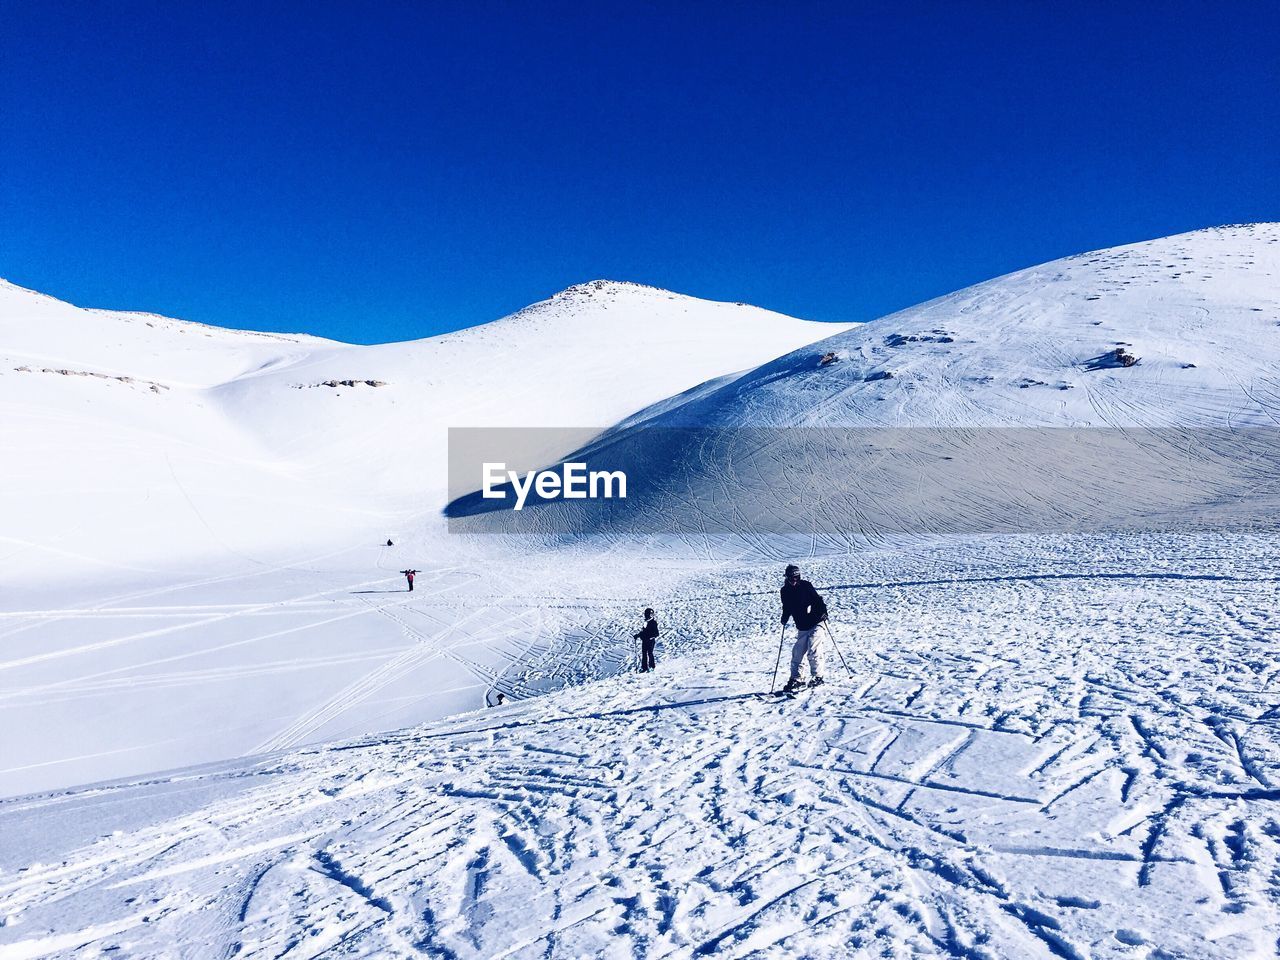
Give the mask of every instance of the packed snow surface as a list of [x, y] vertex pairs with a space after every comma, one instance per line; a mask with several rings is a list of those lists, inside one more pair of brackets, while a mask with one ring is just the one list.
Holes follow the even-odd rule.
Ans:
[[[1160, 530], [945, 537], [941, 527], [832, 541], [762, 534], [638, 540], [606, 532], [544, 542], [449, 535], [444, 528], [444, 430], [449, 426], [609, 427], [619, 443], [647, 424], [712, 426], [731, 432], [767, 427], [1097, 427], [1236, 430], [1280, 425], [1280, 226], [1214, 229], [1055, 261], [846, 331], [628, 285], [588, 284], [479, 330], [416, 343], [368, 347], [227, 331], [134, 314], [99, 314], [3, 287], [0, 397], [4, 426], [5, 593], [0, 606], [0, 848], [0, 956], [628, 956], [1261, 957], [1280, 947], [1280, 808], [1276, 614], [1280, 564], [1273, 521], [1213, 530], [1199, 506], [1161, 518]], [[831, 603], [834, 635], [821, 634], [827, 684], [789, 699], [768, 696], [779, 645], [776, 590], [782, 564], [795, 560]], [[659, 466], [692, 493], [675, 505], [684, 530], [739, 480], [679, 453]], [[635, 675], [631, 637], [647, 604], [663, 624], [657, 675]], [[761, 454], [741, 465], [760, 488], [789, 483], [805, 463]], [[421, 569], [412, 594], [397, 571]]]
[[822, 562], [808, 571], [830, 600], [847, 675], [827, 640], [827, 685], [788, 699], [767, 695], [777, 644], [773, 577], [742, 570], [689, 582], [660, 608], [676, 638], [660, 644], [657, 674], [632, 674], [399, 732], [166, 775], [10, 801], [0, 806], [0, 956], [505, 957], [663, 956], [1256, 957], [1273, 955], [1280, 932], [1280, 747], [1275, 654], [1279, 567], [1271, 539], [1174, 536], [993, 541]]

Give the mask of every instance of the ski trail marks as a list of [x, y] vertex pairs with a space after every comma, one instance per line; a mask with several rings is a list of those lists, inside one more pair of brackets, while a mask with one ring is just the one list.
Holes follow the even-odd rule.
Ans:
[[[1197, 580], [1183, 592], [1107, 579], [1041, 582], [1001, 576], [996, 557], [994, 575], [982, 584], [917, 588], [909, 619], [889, 593], [861, 598], [858, 675], [784, 701], [762, 698], [777, 636], [739, 635], [660, 664], [657, 677], [629, 675], [385, 736], [267, 757], [223, 773], [226, 797], [177, 802], [199, 773], [85, 793], [124, 811], [156, 803], [168, 813], [47, 856], [15, 865], [0, 876], [1, 945], [40, 950], [91, 913], [101, 929], [78, 943], [127, 955], [433, 955], [458, 957], [721, 956], [1123, 957], [1146, 954], [1246, 958], [1272, 953], [1279, 935], [1280, 795], [1273, 786], [1280, 725], [1265, 718], [1273, 706], [1269, 582]], [[387, 610], [413, 627], [423, 658], [463, 655], [431, 621], [406, 606]], [[58, 805], [68, 797], [33, 798], [0, 806], [0, 829]], [[703, 623], [731, 622], [743, 608], [698, 594]], [[385, 678], [377, 674], [347, 692], [348, 701]], [[954, 617], [957, 603], [976, 621], [966, 632]]]

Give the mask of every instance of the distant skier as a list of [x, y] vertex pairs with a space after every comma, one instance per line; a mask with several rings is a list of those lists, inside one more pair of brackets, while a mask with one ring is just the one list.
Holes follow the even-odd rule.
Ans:
[[655, 653], [656, 641], [659, 633], [659, 629], [653, 608], [645, 608], [644, 613], [645, 622], [641, 631], [632, 636], [641, 641], [641, 661], [640, 672], [646, 672], [656, 669]]
[[413, 569], [401, 571], [406, 577], [408, 585], [408, 591], [412, 592], [414, 589], [414, 580], [415, 576], [418, 571]]
[[801, 578], [799, 567], [789, 564], [785, 570], [783, 587], [780, 592], [782, 607], [781, 624], [785, 627], [789, 619], [794, 618], [797, 636], [792, 652], [790, 677], [783, 690], [794, 691], [801, 686], [799, 677], [802, 663], [807, 657], [811, 675], [810, 686], [817, 686], [823, 682], [820, 673], [820, 664], [816, 648], [815, 633], [818, 627], [827, 617], [826, 605], [811, 583]]
[[389, 538], [386, 542], [386, 546], [390, 547], [394, 545], [392, 540]]

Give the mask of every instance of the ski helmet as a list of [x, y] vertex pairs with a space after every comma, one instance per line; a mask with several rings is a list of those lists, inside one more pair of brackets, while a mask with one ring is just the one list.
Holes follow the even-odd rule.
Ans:
[[793, 576], [797, 576], [801, 573], [799, 567], [793, 564], [790, 564], [785, 568], [784, 577], [789, 578]]
[[654, 616], [654, 610], [651, 608], [646, 608], [644, 611], [644, 616], [647, 618]]

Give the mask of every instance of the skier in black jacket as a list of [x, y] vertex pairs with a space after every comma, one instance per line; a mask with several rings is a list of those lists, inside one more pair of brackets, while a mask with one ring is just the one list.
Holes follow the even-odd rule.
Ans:
[[646, 672], [656, 669], [656, 663], [654, 655], [659, 628], [652, 608], [645, 608], [644, 613], [645, 623], [641, 631], [632, 636], [641, 641], [641, 663], [640, 672]]
[[797, 636], [792, 653], [790, 678], [784, 689], [791, 692], [801, 686], [799, 676], [802, 663], [807, 657], [811, 675], [810, 686], [816, 686], [823, 682], [820, 673], [820, 662], [817, 653], [815, 635], [817, 628], [827, 617], [826, 605], [811, 583], [801, 578], [799, 568], [794, 565], [787, 565], [785, 572], [785, 582], [780, 592], [782, 607], [782, 626], [786, 625], [789, 619], [794, 619], [797, 630]]

